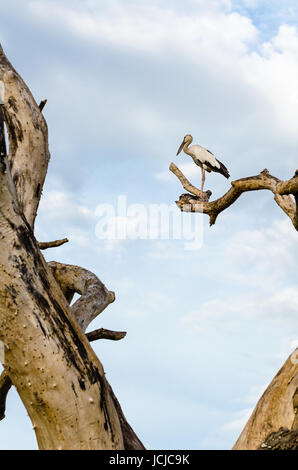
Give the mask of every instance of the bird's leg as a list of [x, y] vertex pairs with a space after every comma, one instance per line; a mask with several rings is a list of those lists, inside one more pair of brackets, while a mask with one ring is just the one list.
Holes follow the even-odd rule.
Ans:
[[205, 170], [202, 168], [201, 167], [202, 172], [202, 176], [201, 191], [201, 200], [203, 197], [203, 188], [205, 180]]

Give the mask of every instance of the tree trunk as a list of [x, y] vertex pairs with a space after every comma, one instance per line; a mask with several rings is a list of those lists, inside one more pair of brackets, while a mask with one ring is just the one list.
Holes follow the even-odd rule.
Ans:
[[288, 359], [267, 388], [258, 402], [250, 418], [234, 446], [233, 450], [250, 450], [259, 448], [271, 433], [275, 433], [281, 428], [285, 428], [294, 431], [298, 429], [297, 415], [298, 405], [297, 401], [298, 381], [298, 348]]
[[[9, 138], [9, 154], [0, 153], [0, 339], [5, 344], [5, 357], [3, 378], [0, 382], [1, 409], [11, 382], [15, 386], [32, 422], [40, 449], [103, 449], [144, 448], [126, 421], [120, 406], [105, 377], [103, 368], [90, 345], [84, 331], [89, 322], [116, 298], [93, 274], [78, 267], [72, 267], [72, 280], [60, 282], [55, 272], [65, 265], [48, 265], [39, 250], [64, 243], [67, 239], [39, 245], [33, 234], [34, 223], [49, 160], [46, 123], [39, 108], [26, 85], [10, 64], [0, 45], [0, 89], [4, 103], [1, 107]], [[73, 311], [70, 305], [69, 291], [82, 294]]]

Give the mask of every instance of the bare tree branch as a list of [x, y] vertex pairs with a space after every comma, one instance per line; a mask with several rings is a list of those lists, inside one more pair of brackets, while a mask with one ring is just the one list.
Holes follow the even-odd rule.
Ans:
[[298, 170], [296, 170], [294, 177], [287, 181], [279, 183], [277, 189], [278, 194], [283, 195], [293, 194], [298, 193]]
[[[201, 190], [192, 185], [181, 171], [174, 163], [171, 163], [169, 169], [177, 176], [185, 190], [198, 197], [201, 202]], [[213, 192], [209, 191], [205, 193], [204, 194], [208, 193], [210, 198]]]
[[42, 111], [46, 104], [47, 103], [47, 99], [45, 99], [41, 101], [39, 105], [40, 112], [41, 111]]
[[293, 219], [293, 223], [296, 229], [297, 229], [298, 225], [298, 171], [297, 169], [293, 178], [287, 181], [283, 182], [278, 185], [277, 190], [278, 194], [282, 196], [284, 195], [288, 195], [292, 194], [293, 195], [295, 200], [296, 210]]
[[274, 199], [279, 206], [290, 218], [296, 230], [298, 230], [297, 210], [297, 206], [291, 196], [289, 188], [292, 190], [296, 188], [296, 181], [297, 177], [294, 177], [294, 182], [291, 180], [285, 182], [269, 174], [267, 169], [263, 170], [259, 175], [239, 179], [231, 182], [232, 187], [221, 197], [215, 201], [209, 202], [200, 199], [200, 191], [191, 184], [175, 164], [171, 162], [170, 170], [177, 176], [184, 188], [191, 191], [193, 195], [189, 194], [182, 194], [176, 203], [181, 211], [194, 212], [201, 212], [209, 215], [210, 219], [210, 226], [214, 225], [219, 214], [235, 202], [244, 192], [267, 189], [271, 191], [274, 195]]
[[128, 333], [124, 332], [114, 331], [102, 328], [95, 330], [86, 334], [87, 337], [90, 342], [100, 339], [106, 339], [116, 341], [123, 339], [126, 335]]
[[4, 369], [1, 374], [0, 379], [0, 421], [5, 418], [6, 401], [7, 395], [12, 385], [11, 379], [8, 375], [7, 371]]
[[38, 245], [41, 250], [43, 250], [54, 247], [58, 247], [70, 241], [66, 238], [49, 242], [39, 242]]

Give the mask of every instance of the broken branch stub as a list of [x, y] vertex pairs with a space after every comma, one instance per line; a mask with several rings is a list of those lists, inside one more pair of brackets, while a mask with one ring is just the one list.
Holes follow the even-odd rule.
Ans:
[[102, 328], [95, 330], [85, 334], [90, 342], [100, 339], [106, 339], [115, 341], [119, 341], [125, 337], [127, 333], [126, 332], [114, 331]]
[[40, 249], [40, 250], [44, 250], [49, 248], [58, 247], [70, 241], [66, 238], [62, 239], [48, 242], [39, 242], [38, 245]]
[[0, 377], [0, 422], [5, 416], [6, 401], [7, 395], [12, 385], [11, 381], [8, 375], [6, 370], [3, 370]]

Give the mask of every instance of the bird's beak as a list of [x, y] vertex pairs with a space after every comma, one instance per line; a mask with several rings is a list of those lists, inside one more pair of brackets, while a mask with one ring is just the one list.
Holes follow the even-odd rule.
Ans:
[[182, 150], [185, 142], [183, 141], [185, 140], [183, 140], [178, 150], [176, 155], [178, 155]]

